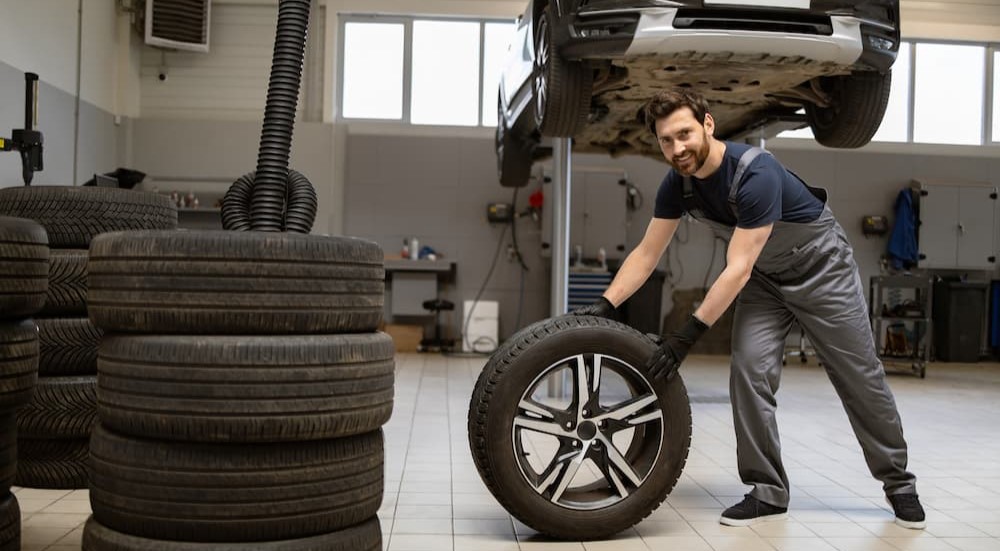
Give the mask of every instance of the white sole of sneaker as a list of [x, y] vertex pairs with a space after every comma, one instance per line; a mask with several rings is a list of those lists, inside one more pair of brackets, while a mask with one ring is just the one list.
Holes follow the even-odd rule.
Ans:
[[[895, 524], [899, 526], [904, 528], [916, 530], [920, 530], [925, 529], [926, 525], [926, 521], [907, 521], [902, 519], [898, 517], [894, 517]], [[890, 501], [886, 497], [885, 499], [886, 503], [890, 506], [890, 511], [892, 506]]]
[[906, 521], [901, 519], [899, 517], [895, 518], [895, 523], [900, 526], [904, 528], [916, 530], [923, 530], [926, 526], [926, 521]]
[[720, 517], [719, 522], [724, 525], [735, 527], [744, 527], [766, 522], [784, 520], [788, 518], [787, 513], [782, 513], [778, 514], [761, 516], [749, 519], [735, 519], [724, 517]]

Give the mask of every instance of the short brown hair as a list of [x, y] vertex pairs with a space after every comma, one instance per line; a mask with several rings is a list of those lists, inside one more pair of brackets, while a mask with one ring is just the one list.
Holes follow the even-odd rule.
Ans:
[[656, 133], [656, 122], [660, 119], [667, 117], [679, 109], [686, 107], [690, 108], [699, 124], [704, 124], [705, 116], [708, 111], [708, 104], [704, 97], [697, 93], [683, 88], [674, 88], [657, 92], [647, 103], [643, 109], [644, 122], [646, 126], [655, 137]]

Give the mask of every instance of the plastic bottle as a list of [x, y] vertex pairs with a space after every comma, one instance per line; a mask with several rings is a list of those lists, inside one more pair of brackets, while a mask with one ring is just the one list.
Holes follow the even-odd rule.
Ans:
[[410, 258], [413, 260], [419, 260], [420, 252], [419, 240], [415, 237], [410, 239]]

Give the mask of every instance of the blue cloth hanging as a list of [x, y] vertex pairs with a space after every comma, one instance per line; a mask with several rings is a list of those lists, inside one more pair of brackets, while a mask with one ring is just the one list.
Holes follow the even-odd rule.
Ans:
[[907, 269], [915, 266], [918, 261], [917, 232], [916, 234], [917, 224], [916, 215], [914, 210], [911, 190], [907, 188], [900, 191], [895, 202], [895, 220], [888, 244], [887, 250], [891, 267], [896, 270]]

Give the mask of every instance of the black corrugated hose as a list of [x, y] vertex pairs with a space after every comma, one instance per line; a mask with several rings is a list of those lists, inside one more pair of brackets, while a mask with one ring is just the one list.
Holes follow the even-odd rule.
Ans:
[[243, 176], [234, 183], [224, 197], [222, 207], [223, 227], [228, 230], [310, 233], [315, 217], [317, 206], [317, 197], [313, 186], [304, 176], [288, 168], [294, 122], [299, 92], [310, 9], [310, 0], [280, 0], [273, 59], [263, 123], [256, 171]]

